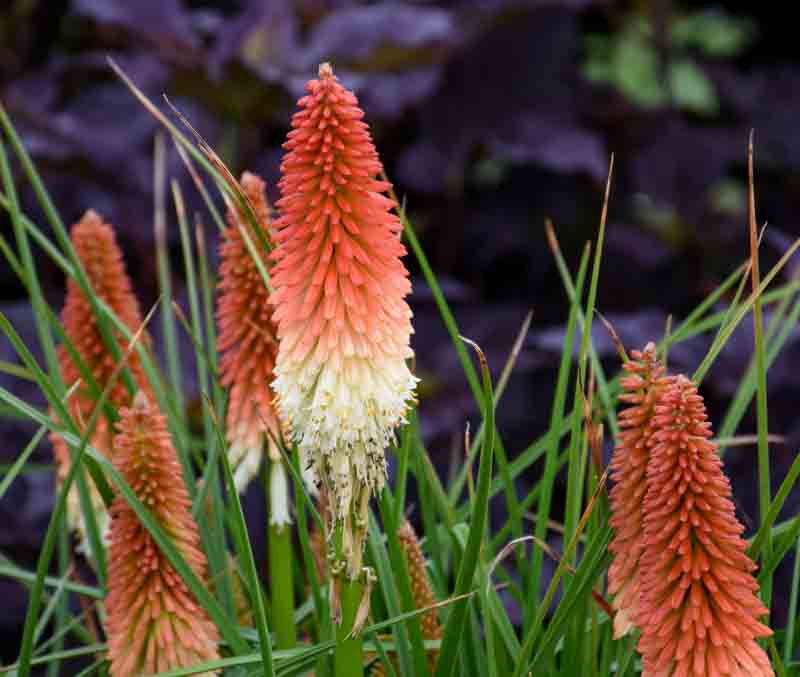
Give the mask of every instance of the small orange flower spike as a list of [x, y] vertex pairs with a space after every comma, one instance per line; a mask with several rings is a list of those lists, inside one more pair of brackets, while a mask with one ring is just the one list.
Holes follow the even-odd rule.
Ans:
[[[406, 520], [397, 532], [397, 538], [405, 557], [411, 585], [415, 608], [420, 609], [431, 606], [437, 602], [428, 576], [425, 558], [416, 532], [410, 522]], [[442, 638], [442, 628], [435, 609], [431, 609], [423, 614], [420, 621], [423, 638], [433, 640]]]
[[759, 587], [752, 573], [756, 567], [746, 554], [746, 542], [741, 536], [744, 529], [735, 516], [730, 486], [714, 443], [703, 400], [689, 379], [676, 375], [659, 388], [652, 424], [650, 459], [647, 468], [647, 491], [644, 503], [645, 549], [641, 565], [641, 597], [638, 624], [642, 631], [638, 647], [643, 656], [644, 676], [765, 677], [774, 675], [767, 656], [755, 639], [773, 634], [758, 618], [769, 612], [755, 595]]
[[629, 374], [621, 379], [623, 392], [618, 399], [629, 406], [619, 414], [620, 432], [610, 465], [614, 486], [610, 493], [611, 513], [609, 523], [614, 530], [614, 537], [608, 548], [615, 557], [608, 573], [610, 595], [614, 595], [614, 637], [618, 638], [626, 634], [634, 627], [638, 613], [640, 590], [640, 566], [644, 543], [642, 520], [642, 505], [645, 494], [645, 476], [649, 453], [649, 440], [652, 430], [651, 424], [659, 382], [663, 377], [665, 369], [656, 356], [655, 344], [650, 343], [641, 351], [632, 351], [631, 358], [622, 367]]
[[[406, 520], [397, 532], [397, 538], [405, 557], [415, 609], [422, 609], [432, 606], [437, 601], [430, 583], [424, 555], [417, 534], [410, 522]], [[441, 639], [443, 635], [443, 629], [439, 621], [436, 609], [427, 610], [420, 618], [421, 631], [423, 640], [434, 640]], [[383, 677], [387, 674], [383, 661], [377, 660], [371, 666], [370, 677]], [[432, 675], [435, 671], [438, 654], [438, 650], [428, 650], [428, 665]], [[391, 659], [396, 667], [396, 655], [392, 654]]]
[[[230, 446], [228, 453], [237, 488], [242, 491], [257, 473], [266, 447], [271, 460], [279, 462], [281, 458], [276, 442], [280, 437], [280, 428], [273, 402], [274, 396], [271, 385], [278, 344], [268, 301], [269, 293], [239, 229], [240, 225], [246, 229], [255, 248], [261, 250], [261, 241], [247, 220], [239, 216], [234, 209], [229, 209], [227, 216], [229, 227], [225, 230], [221, 253], [219, 292], [217, 311], [219, 334], [217, 345], [221, 355], [220, 364], [221, 382], [231, 390], [227, 416], [227, 436]], [[253, 206], [263, 237], [268, 238], [270, 220], [264, 182], [254, 174], [246, 172], [241, 177], [241, 186]], [[266, 252], [261, 258], [266, 266]], [[288, 512], [283, 519], [288, 520]]]
[[411, 312], [405, 300], [411, 286], [401, 258], [406, 251], [400, 240], [401, 222], [392, 211], [397, 204], [384, 195], [391, 185], [377, 178], [383, 169], [354, 94], [340, 85], [329, 64], [321, 64], [318, 78], [307, 83], [284, 148], [288, 151], [282, 163], [280, 218], [274, 222], [273, 302], [280, 341], [273, 385], [282, 422], [329, 491], [333, 523], [343, 526], [343, 551], [351, 578], [359, 574], [369, 498], [383, 487], [386, 475], [385, 448], [393, 441], [395, 427], [404, 421], [417, 381], [405, 363], [410, 356]]
[[[133, 677], [182, 668], [217, 659], [218, 632], [216, 628], [123, 497], [118, 495], [111, 508], [111, 539], [108, 574], [107, 615], [106, 626], [112, 677]], [[138, 391], [131, 408], [122, 408], [114, 442], [114, 465], [155, 519], [167, 533], [196, 575], [202, 580], [206, 574], [206, 557], [200, 549], [198, 530], [191, 514], [191, 505], [164, 416], [157, 411], [143, 391]]]
[[[141, 314], [112, 228], [94, 210], [90, 210], [71, 228], [71, 239], [77, 255], [83, 266], [93, 291], [119, 318], [132, 333], [138, 330], [142, 322]], [[102, 391], [110, 381], [116, 362], [104, 342], [88, 299], [74, 279], [68, 278], [66, 298], [62, 316], [64, 331], [95, 381], [98, 391]], [[79, 425], [87, 423], [96, 405], [95, 396], [79, 369], [64, 346], [58, 346], [58, 356], [61, 376], [67, 388], [78, 382], [77, 390], [71, 396], [68, 404], [71, 415]], [[67, 519], [70, 527], [78, 533], [79, 543], [78, 549], [88, 555], [89, 551], [86, 526], [79, 503], [77, 487], [72, 486], [67, 501]], [[96, 449], [107, 456], [111, 456], [112, 431], [107, 419], [101, 415], [90, 442]], [[53, 444], [59, 480], [63, 480], [70, 467], [70, 454], [66, 443], [60, 435], [52, 434], [50, 438]], [[90, 497], [101, 533], [106, 534], [108, 525], [108, 515], [104, 504], [94, 485], [90, 482]], [[117, 378], [109, 393], [108, 401], [115, 409], [130, 403], [130, 395], [121, 379]], [[148, 389], [148, 384], [138, 354], [132, 353], [127, 363], [137, 387]], [[120, 332], [113, 332], [120, 349], [123, 353], [129, 345]]]

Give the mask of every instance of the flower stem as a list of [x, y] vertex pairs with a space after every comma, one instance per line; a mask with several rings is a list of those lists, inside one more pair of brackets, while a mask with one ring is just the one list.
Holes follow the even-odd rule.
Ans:
[[[281, 520], [277, 523], [273, 523], [275, 516], [275, 484], [270, 487], [269, 503], [270, 519], [268, 534], [268, 556], [272, 596], [272, 626], [275, 632], [278, 649], [290, 649], [296, 647], [297, 637], [294, 615], [293, 559], [290, 525]], [[281, 500], [285, 501], [289, 497], [283, 496]]]
[[355, 677], [363, 674], [363, 640], [359, 637], [349, 637], [363, 595], [364, 585], [359, 581], [350, 581], [343, 573], [339, 590], [342, 615], [341, 624], [337, 626], [336, 633], [337, 643], [334, 656], [335, 672], [336, 677]]
[[270, 578], [272, 586], [272, 601], [273, 625], [276, 635], [278, 649], [290, 649], [295, 647], [297, 638], [294, 617], [294, 609], [291, 532], [288, 526], [269, 525], [269, 556]]

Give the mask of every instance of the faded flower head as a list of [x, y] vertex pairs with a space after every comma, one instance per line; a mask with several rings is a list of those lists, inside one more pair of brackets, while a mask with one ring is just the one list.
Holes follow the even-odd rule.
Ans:
[[417, 384], [405, 361], [410, 357], [411, 312], [404, 298], [410, 291], [409, 276], [400, 258], [406, 251], [400, 241], [401, 223], [392, 210], [396, 203], [383, 194], [391, 185], [377, 178], [383, 169], [355, 96], [340, 84], [328, 64], [321, 65], [318, 78], [307, 83], [284, 148], [288, 151], [282, 163], [280, 218], [274, 222], [275, 265], [272, 271], [274, 314], [280, 340], [273, 387], [277, 395], [279, 413], [292, 438], [311, 462], [330, 493], [332, 520], [343, 527], [344, 547], [352, 576], [358, 572], [369, 497], [383, 487], [386, 473], [384, 450], [393, 441], [395, 427], [403, 421]]
[[638, 613], [640, 590], [640, 568], [644, 545], [642, 506], [646, 490], [645, 479], [656, 397], [665, 371], [663, 366], [657, 358], [654, 344], [650, 343], [641, 351], [632, 351], [631, 358], [622, 367], [627, 373], [621, 380], [622, 393], [619, 397], [620, 401], [628, 405], [619, 415], [620, 432], [610, 465], [611, 475], [614, 485], [610, 495], [611, 509], [610, 525], [614, 531], [614, 536], [608, 550], [615, 556], [609, 571], [609, 593], [613, 595], [614, 621], [614, 636], [618, 638], [626, 634], [634, 627]]
[[768, 677], [774, 675], [768, 658], [755, 639], [773, 634], [758, 618], [769, 612], [756, 596], [759, 587], [752, 573], [756, 567], [747, 555], [742, 525], [736, 520], [730, 485], [714, 443], [703, 400], [694, 385], [684, 376], [671, 377], [659, 388], [652, 424], [650, 456], [647, 467], [647, 491], [644, 502], [644, 554], [642, 558], [640, 611], [637, 624], [643, 631], [638, 647], [643, 656], [645, 675]]
[[[405, 520], [397, 533], [397, 537], [404, 554], [411, 584], [415, 609], [422, 609], [434, 605], [437, 601], [433, 591], [427, 571], [425, 558], [415, 530], [409, 521]], [[433, 640], [442, 638], [443, 632], [436, 609], [431, 609], [423, 614], [420, 621], [423, 638]]]
[[[68, 389], [78, 382], [77, 390], [69, 397], [68, 408], [73, 418], [81, 428], [89, 421], [99, 395], [109, 383], [117, 363], [103, 339], [89, 301], [75, 280], [68, 277], [65, 304], [61, 317], [65, 333], [94, 381], [97, 390], [92, 390], [91, 381], [86, 379], [65, 346], [57, 347], [61, 377]], [[94, 292], [118, 317], [131, 333], [136, 332], [143, 321], [112, 227], [90, 209], [71, 229], [71, 241]], [[80, 551], [89, 554], [86, 524], [79, 502], [77, 487], [73, 484], [67, 498], [67, 522], [78, 533]], [[89, 443], [110, 458], [112, 447], [112, 430], [105, 416], [101, 415]], [[56, 434], [51, 434], [59, 482], [67, 475], [70, 464], [70, 452], [64, 439]], [[107, 535], [109, 519], [105, 506], [93, 482], [89, 481], [90, 499], [101, 534]], [[119, 376], [109, 391], [108, 401], [115, 409], [130, 403], [130, 393]], [[150, 389], [138, 355], [134, 352], [129, 356], [127, 365], [138, 388]], [[128, 343], [119, 331], [115, 331], [114, 335], [121, 352], [127, 351]]]
[[[237, 488], [242, 491], [259, 470], [265, 447], [272, 461], [281, 461], [276, 441], [280, 439], [280, 427], [273, 404], [274, 396], [271, 385], [278, 343], [269, 305], [269, 292], [248, 249], [240, 229], [246, 229], [253, 245], [261, 253], [261, 240], [248, 221], [231, 208], [227, 215], [229, 226], [225, 231], [222, 245], [217, 316], [219, 331], [218, 346], [221, 356], [220, 363], [221, 381], [230, 391], [227, 420], [228, 453]], [[241, 186], [253, 206], [262, 237], [268, 238], [270, 218], [263, 180], [246, 171], [241, 177]], [[260, 257], [266, 266], [267, 256], [265, 251]], [[289, 520], [287, 511], [282, 520]]]
[[[111, 540], [108, 575], [107, 616], [106, 626], [112, 677], [135, 677], [186, 667], [217, 659], [218, 631], [122, 495], [118, 496], [112, 506]], [[191, 504], [164, 417], [157, 411], [143, 391], [138, 392], [131, 407], [122, 409], [115, 442], [114, 465], [155, 519], [166, 532], [196, 575], [202, 580], [206, 574], [206, 558], [200, 548], [198, 530], [191, 513]]]
[[[415, 610], [433, 606], [437, 601], [433, 591], [427, 571], [425, 558], [416, 532], [409, 521], [405, 520], [397, 533], [397, 538], [404, 555], [410, 582]], [[429, 609], [420, 618], [421, 635], [424, 640], [436, 640], [443, 638], [443, 629], [439, 621], [436, 609]], [[370, 677], [384, 677], [387, 673], [383, 662], [378, 659], [372, 664], [370, 671]], [[438, 657], [438, 650], [431, 649], [427, 651], [429, 672], [434, 674]], [[396, 653], [391, 653], [391, 660], [399, 675], [399, 667], [396, 660]]]

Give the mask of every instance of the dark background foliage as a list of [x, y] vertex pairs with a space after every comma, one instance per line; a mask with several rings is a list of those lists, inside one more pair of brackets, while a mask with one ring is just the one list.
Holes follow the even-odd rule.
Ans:
[[[759, 219], [769, 221], [764, 248], [765, 265], [776, 258], [800, 231], [795, 215], [800, 202], [800, 61], [792, 26], [779, 3], [564, 0], [467, 0], [447, 2], [358, 2], [346, 0], [136, 0], [2, 0], [0, 11], [0, 96], [40, 168], [64, 219], [71, 222], [92, 206], [116, 226], [140, 299], [148, 307], [156, 297], [152, 218], [152, 147], [156, 123], [111, 73], [105, 58], [110, 54], [150, 96], [166, 92], [237, 173], [246, 168], [264, 174], [273, 201], [283, 138], [297, 97], [321, 60], [331, 60], [339, 77], [359, 95], [390, 177], [401, 194], [465, 334], [481, 344], [498, 372], [527, 310], [534, 309], [534, 324], [497, 416], [506, 446], [513, 455], [546, 427], [567, 300], [544, 238], [544, 218], [553, 218], [567, 259], [573, 265], [597, 226], [609, 156], [614, 151], [617, 163], [598, 306], [631, 348], [662, 335], [669, 314], [682, 317], [746, 256], [745, 147], [749, 128], [755, 128]], [[422, 379], [422, 425], [444, 473], [452, 454], [460, 454], [463, 425], [476, 413], [462, 373], [417, 265], [408, 260], [414, 279], [417, 367]], [[34, 561], [52, 503], [53, 475], [47, 468], [18, 479], [0, 504], [0, 548], [25, 566]], [[800, 439], [795, 407], [800, 390], [796, 331], [770, 373], [770, 430], [787, 440], [773, 446], [774, 482], [779, 482]], [[717, 417], [722, 413], [751, 354], [751, 332], [747, 322], [726, 348], [702, 389]], [[726, 458], [742, 519], [751, 527], [756, 516], [754, 447], [733, 447]], [[15, 657], [26, 596], [17, 584], [0, 580], [0, 662]], [[30, 307], [10, 269], [0, 262], [0, 305], [24, 337], [35, 343]], [[31, 431], [19, 421], [0, 420], [0, 463], [13, 459]], [[702, 337], [673, 350], [672, 366], [692, 371], [710, 341]], [[41, 258], [48, 299], [60, 309], [65, 285], [61, 274]], [[202, 207], [175, 154], [169, 154], [169, 172], [183, 184], [192, 210]], [[600, 328], [596, 343], [608, 369], [616, 368], [612, 344]], [[16, 392], [36, 403], [43, 401], [30, 385], [1, 376]], [[784, 622], [786, 597], [780, 577], [774, 606], [779, 625]], [[45, 228], [28, 186], [21, 186], [25, 209]], [[261, 501], [252, 491], [246, 501], [257, 525]], [[43, 444], [34, 460], [49, 464], [50, 448]], [[0, 360], [14, 360], [10, 347], [0, 341]], [[741, 425], [742, 434], [755, 430], [752, 413]], [[787, 501], [787, 515], [797, 510], [797, 495]], [[0, 228], [8, 232], [6, 216], [0, 213]]]

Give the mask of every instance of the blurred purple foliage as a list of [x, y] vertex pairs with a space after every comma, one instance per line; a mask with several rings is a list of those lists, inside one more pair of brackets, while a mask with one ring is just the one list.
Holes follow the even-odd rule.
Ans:
[[[591, 1], [493, 0], [434, 2], [142, 0], [7, 0], [0, 18], [0, 99], [18, 128], [67, 224], [93, 206], [117, 227], [142, 303], [148, 307], [156, 297], [152, 226], [152, 146], [157, 124], [114, 76], [105, 62], [108, 54], [157, 102], [164, 91], [238, 173], [247, 168], [264, 174], [274, 199], [282, 143], [295, 102], [320, 61], [331, 60], [340, 78], [358, 93], [388, 171], [401, 194], [465, 334], [482, 345], [498, 374], [527, 310], [534, 308], [533, 327], [497, 416], [507, 449], [514, 455], [546, 428], [566, 313], [566, 298], [544, 238], [543, 219], [553, 218], [568, 263], [575, 268], [584, 243], [595, 234], [610, 151], [616, 154], [616, 171], [598, 306], [632, 348], [662, 335], [668, 314], [680, 319], [746, 256], [744, 158], [748, 129], [755, 127], [760, 218], [774, 224], [764, 246], [766, 266], [800, 233], [796, 215], [800, 206], [800, 55], [787, 45], [783, 13], [765, 3], [643, 3], [652, 13]], [[422, 426], [428, 444], [443, 472], [475, 407], [427, 286], [409, 256], [414, 283], [415, 343], [422, 386]], [[24, 475], [0, 504], [0, 547], [30, 567], [50, 508], [50, 474]], [[770, 431], [787, 436], [787, 445], [775, 447], [775, 481], [779, 483], [800, 436], [793, 405], [800, 393], [800, 337], [795, 330], [771, 374]], [[733, 338], [704, 384], [713, 416], [721, 416], [751, 355], [751, 329], [747, 322]], [[706, 22], [722, 15], [748, 23], [739, 43], [708, 44], [709, 30], [680, 42], [666, 29], [671, 19], [699, 17]], [[30, 309], [12, 272], [0, 262], [0, 304], [33, 347], [36, 343]], [[755, 513], [751, 447], [735, 447], [726, 458], [743, 514]], [[29, 425], [3, 419], [0, 463], [12, 460], [32, 432]], [[673, 62], [690, 63], [669, 98], [642, 66], [655, 54], [656, 75]], [[692, 371], [710, 341], [701, 337], [673, 349], [674, 366]], [[47, 296], [60, 309], [64, 287], [62, 276], [43, 256], [37, 256]], [[16, 595], [0, 626], [13, 648], [22, 608], [18, 587], [1, 584]], [[191, 214], [203, 206], [173, 151], [167, 169], [183, 185]], [[613, 373], [617, 359], [603, 328], [595, 324], [597, 346], [606, 368]], [[26, 182], [19, 184], [25, 211], [46, 231], [50, 230]], [[31, 384], [2, 375], [0, 382], [31, 402], [43, 403]], [[649, 42], [628, 41], [630, 25], [650, 25]], [[44, 443], [33, 459], [48, 464], [51, 450]], [[180, 257], [173, 214], [169, 216], [175, 258]], [[14, 361], [10, 347], [0, 339], [0, 359]], [[750, 433], [755, 423], [749, 414], [739, 430]], [[628, 86], [653, 100], [632, 100]], [[208, 224], [208, 241], [216, 248], [216, 230]], [[779, 619], [786, 599], [777, 597]], [[0, 230], [11, 232], [3, 213]], [[533, 477], [519, 480], [523, 491]]]

